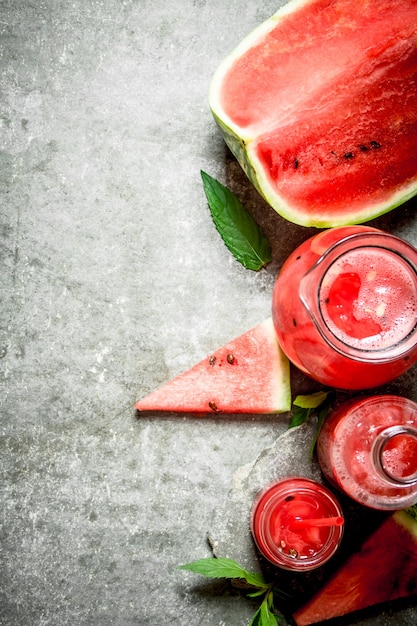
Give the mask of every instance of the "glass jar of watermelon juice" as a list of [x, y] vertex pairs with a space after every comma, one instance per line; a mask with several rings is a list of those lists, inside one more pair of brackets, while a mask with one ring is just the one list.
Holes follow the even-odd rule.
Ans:
[[277, 482], [262, 492], [256, 500], [252, 511], [251, 524], [252, 535], [257, 546], [263, 556], [275, 565], [283, 569], [297, 571], [307, 571], [323, 565], [337, 550], [342, 539], [344, 521], [340, 505], [332, 493], [320, 483], [306, 478], [294, 477]]
[[336, 486], [357, 502], [372, 508], [382, 510], [396, 510], [408, 507], [417, 502], [417, 404], [407, 399], [392, 395], [381, 396], [377, 395], [371, 397], [347, 401], [326, 418], [319, 435], [317, 447], [318, 459], [324, 475]]
[[363, 226], [349, 226], [330, 229], [313, 236], [298, 247], [287, 259], [278, 275], [273, 291], [272, 314], [275, 328], [281, 347], [291, 361], [301, 370], [323, 384], [342, 389], [363, 389], [378, 386], [391, 380], [408, 370], [417, 360], [417, 250], [404, 240], [376, 229]]

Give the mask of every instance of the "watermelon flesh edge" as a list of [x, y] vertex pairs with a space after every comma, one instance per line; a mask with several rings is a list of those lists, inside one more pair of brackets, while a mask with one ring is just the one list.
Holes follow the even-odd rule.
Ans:
[[288, 359], [283, 353], [277, 341], [271, 317], [217, 350], [187, 371], [179, 375], [135, 404], [137, 411], [161, 411], [195, 413], [235, 413], [262, 414], [288, 412], [291, 406], [290, 371]]
[[311, 0], [307, 1], [293, 0], [247, 37], [219, 67], [212, 79], [209, 98], [211, 108], [229, 146], [251, 181], [268, 202], [284, 217], [301, 225], [323, 227], [363, 222], [390, 210], [417, 194], [417, 4], [412, 0], [382, 0], [378, 3], [359, 3], [355, 0]]
[[352, 554], [315, 596], [293, 615], [296, 626], [307, 626], [337, 617], [375, 605], [401, 598], [417, 595], [417, 521], [404, 511], [397, 511], [385, 520], [363, 544], [358, 552]]

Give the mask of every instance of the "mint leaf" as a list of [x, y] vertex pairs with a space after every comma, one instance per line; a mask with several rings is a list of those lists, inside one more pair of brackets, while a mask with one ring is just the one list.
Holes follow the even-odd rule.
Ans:
[[311, 409], [307, 409], [295, 406], [293, 408], [291, 418], [289, 425], [289, 428], [293, 428], [302, 424], [307, 421], [311, 413]]
[[198, 573], [210, 578], [226, 578], [231, 579], [240, 578], [245, 580], [249, 585], [263, 589], [269, 588], [261, 575], [254, 573], [248, 572], [232, 559], [226, 558], [204, 558], [178, 567], [178, 569], [188, 570], [193, 572]]
[[328, 392], [319, 391], [312, 394], [306, 395], [299, 395], [294, 399], [293, 404], [299, 407], [306, 409], [310, 409], [319, 407], [327, 398], [329, 394]]
[[332, 409], [332, 405], [334, 401], [334, 392], [329, 392], [320, 391], [312, 394], [296, 396], [293, 402], [291, 419], [289, 424], [289, 428], [295, 427], [307, 422], [313, 412], [317, 415], [317, 428], [309, 452], [310, 458], [312, 458], [317, 442], [319, 434], [325, 419]]
[[330, 395], [324, 402], [317, 414], [318, 420], [316, 432], [310, 447], [309, 453], [311, 458], [312, 458], [322, 426], [326, 418], [332, 410], [332, 398]]
[[259, 607], [255, 613], [248, 626], [259, 626], [260, 622], [260, 618], [261, 606], [259, 606]]
[[266, 596], [262, 603], [260, 607], [260, 618], [259, 622], [258, 622], [260, 626], [278, 626], [278, 622], [274, 614], [270, 608], [270, 604], [268, 600], [268, 596]]
[[266, 595], [261, 604], [257, 610], [250, 623], [249, 626], [279, 626], [279, 621], [276, 616], [274, 612], [273, 599], [273, 594], [270, 590]]
[[246, 595], [251, 598], [264, 596], [261, 604], [256, 611], [249, 625], [250, 626], [279, 626], [281, 618], [283, 619], [282, 624], [288, 624], [281, 615], [279, 619], [275, 612], [274, 603], [274, 593], [283, 597], [289, 595], [274, 587], [273, 583], [266, 583], [262, 576], [256, 573], [250, 573], [233, 560], [228, 558], [205, 558], [178, 567], [178, 569], [187, 570], [204, 575], [211, 578], [244, 579], [250, 586], [256, 589], [249, 593], [245, 590]]
[[248, 269], [258, 270], [271, 261], [271, 251], [269, 243], [257, 223], [234, 194], [214, 178], [201, 170], [201, 175], [205, 192], [213, 221], [226, 246], [238, 261]]
[[262, 587], [253, 592], [247, 594], [247, 596], [251, 598], [255, 598], [260, 596], [264, 594], [266, 589]]
[[320, 391], [307, 395], [297, 395], [293, 402], [291, 421], [290, 420], [289, 429], [300, 425], [308, 420], [313, 410], [324, 404], [329, 396], [329, 392]]

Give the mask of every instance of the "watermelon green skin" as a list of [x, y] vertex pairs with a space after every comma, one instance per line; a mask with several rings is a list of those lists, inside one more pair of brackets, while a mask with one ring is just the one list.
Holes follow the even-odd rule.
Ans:
[[263, 414], [287, 412], [291, 406], [290, 374], [289, 363], [278, 344], [273, 326], [272, 319], [269, 318], [220, 348], [187, 371], [176, 377], [135, 404], [137, 411], [164, 411], [186, 413], [238, 413]]
[[228, 145], [252, 183], [271, 206], [286, 219], [304, 226], [328, 227], [365, 222], [400, 205], [417, 193], [417, 3], [413, 0], [373, 0], [366, 2], [355, 0], [292, 0], [248, 36], [221, 64], [213, 76], [209, 96], [210, 107]]
[[406, 597], [417, 595], [417, 521], [405, 511], [397, 511], [385, 520], [363, 544], [359, 551], [353, 554], [309, 602], [293, 615], [296, 626], [306, 626], [337, 617], [374, 605]]

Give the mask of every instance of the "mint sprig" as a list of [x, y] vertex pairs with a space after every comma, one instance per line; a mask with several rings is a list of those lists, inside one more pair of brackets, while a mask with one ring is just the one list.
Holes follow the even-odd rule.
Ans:
[[213, 221], [226, 246], [238, 261], [248, 269], [257, 271], [271, 261], [271, 249], [268, 241], [257, 223], [239, 200], [230, 190], [208, 174], [201, 170], [201, 175], [204, 189]]
[[278, 626], [285, 622], [280, 622], [278, 617], [274, 611], [273, 600], [273, 593], [271, 589], [265, 596], [260, 606], [248, 626]]
[[297, 395], [293, 402], [292, 413], [289, 429], [307, 422], [312, 414], [317, 414], [317, 427], [316, 432], [309, 450], [310, 458], [313, 456], [314, 451], [322, 425], [324, 421], [332, 409], [335, 397], [333, 392], [328, 392], [321, 391], [306, 395]]
[[303, 424], [308, 420], [313, 411], [325, 403], [329, 396], [329, 392], [320, 391], [315, 393], [307, 395], [299, 395], [294, 398], [291, 421], [289, 425], [290, 428]]
[[239, 584], [240, 590], [244, 590], [249, 598], [262, 598], [262, 602], [257, 610], [248, 626], [285, 626], [286, 623], [281, 615], [277, 611], [274, 605], [274, 594], [279, 593], [285, 595], [275, 589], [273, 584], [265, 582], [264, 578], [259, 574], [247, 571], [232, 559], [226, 558], [216, 558], [215, 557], [201, 559], [178, 567], [178, 569], [187, 570], [200, 574], [210, 578], [220, 578], [243, 581], [245, 585]]

